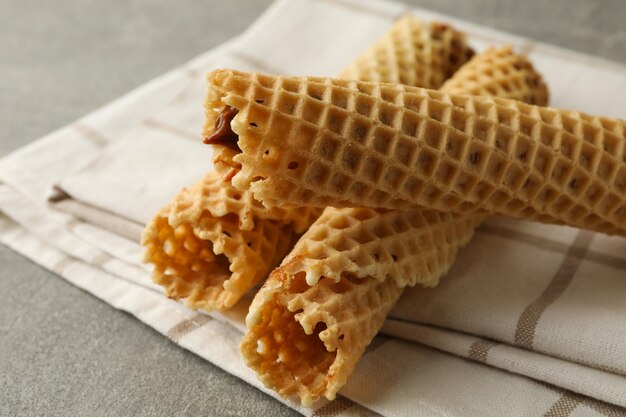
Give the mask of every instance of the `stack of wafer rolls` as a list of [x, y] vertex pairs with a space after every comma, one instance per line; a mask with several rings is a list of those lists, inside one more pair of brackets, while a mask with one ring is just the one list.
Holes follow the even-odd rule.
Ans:
[[[165, 207], [160, 210], [144, 230], [142, 244], [146, 246], [145, 261], [154, 264], [153, 281], [165, 287], [168, 297], [184, 300], [191, 308], [207, 310], [224, 310], [230, 308], [246, 293], [269, 275], [271, 269], [279, 263], [289, 251], [297, 239], [319, 215], [322, 210], [318, 208], [266, 208], [253, 199], [251, 192], [234, 189], [228, 181], [239, 167], [231, 161], [237, 150], [232, 144], [233, 134], [230, 126], [236, 111], [223, 111], [223, 104], [207, 102], [207, 121], [204, 131], [205, 141], [214, 147], [214, 162], [217, 173], [211, 172], [189, 189], [184, 189]], [[409, 15], [398, 20], [393, 28], [340, 75], [344, 77], [408, 82], [438, 88], [445, 79], [442, 74], [451, 74], [473, 55], [473, 51], [467, 46], [464, 35], [443, 24], [433, 23], [425, 24]], [[254, 101], [259, 104], [264, 100], [258, 96]]]
[[[467, 244], [484, 215], [462, 215], [421, 209], [383, 210], [360, 208], [328, 208], [302, 237], [278, 269], [273, 272], [253, 301], [247, 319], [248, 333], [243, 337], [242, 350], [247, 364], [255, 369], [265, 384], [286, 396], [297, 396], [306, 405], [323, 396], [331, 400], [347, 380], [364, 351], [382, 325], [383, 321], [406, 287], [415, 285], [434, 286], [454, 262], [458, 249]], [[474, 94], [484, 95], [499, 94], [508, 98], [546, 104], [548, 95], [545, 83], [526, 58], [516, 54], [509, 48], [493, 49], [475, 57], [442, 86], [442, 90], [462, 91], [464, 86]]]

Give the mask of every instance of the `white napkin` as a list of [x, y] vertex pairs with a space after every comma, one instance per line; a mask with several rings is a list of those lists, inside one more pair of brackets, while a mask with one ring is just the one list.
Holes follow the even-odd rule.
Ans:
[[[151, 283], [136, 238], [143, 224], [183, 186], [190, 185], [210, 168], [211, 152], [199, 143], [203, 119], [204, 72], [214, 68], [227, 67], [271, 73], [333, 75], [387, 30], [397, 16], [410, 11], [403, 5], [366, 0], [282, 0], [275, 3], [253, 26], [233, 41], [182, 66], [79, 121], [0, 160], [0, 241], [113, 305], [131, 313], [182, 346], [269, 393], [242, 363], [238, 349], [243, 328], [244, 303], [228, 315], [195, 313], [164, 297], [160, 289]], [[306, 415], [437, 415], [441, 416], [562, 415], [619, 415], [626, 404], [626, 273], [626, 240], [560, 227], [494, 218], [481, 228], [437, 289], [408, 289], [381, 331], [394, 338], [378, 338], [371, 346], [338, 399], [309, 410], [287, 401], [288, 405]], [[418, 16], [447, 22], [464, 31], [476, 49], [510, 42], [528, 53], [549, 84], [553, 105], [618, 117], [626, 114], [626, 96], [617, 93], [626, 88], [626, 72], [624, 66], [536, 43], [421, 10], [412, 10]]]

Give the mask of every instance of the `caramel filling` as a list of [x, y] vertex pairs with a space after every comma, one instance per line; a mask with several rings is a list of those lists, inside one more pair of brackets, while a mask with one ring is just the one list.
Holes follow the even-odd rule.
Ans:
[[[222, 110], [218, 116], [215, 123], [214, 130], [212, 134], [204, 138], [203, 143], [211, 145], [222, 145], [236, 153], [242, 152], [238, 145], [238, 135], [232, 130], [231, 123], [234, 118], [238, 113], [237, 109], [231, 106], [227, 105]], [[231, 180], [241, 168], [241, 164], [235, 163], [229, 159], [225, 159], [220, 155], [215, 158], [214, 163], [217, 164], [222, 164], [232, 167], [223, 178], [225, 182], [230, 182]]]
[[236, 108], [227, 105], [221, 111], [216, 120], [214, 131], [211, 135], [205, 137], [203, 143], [208, 144], [217, 144], [229, 147], [233, 150], [239, 152], [241, 151], [237, 143], [238, 141], [238, 136], [233, 131], [231, 125], [233, 118], [237, 115], [238, 111]]

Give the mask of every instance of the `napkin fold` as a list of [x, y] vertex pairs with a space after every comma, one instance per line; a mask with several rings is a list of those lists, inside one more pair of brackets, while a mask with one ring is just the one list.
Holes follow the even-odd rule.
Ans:
[[[321, 75], [334, 74], [386, 31], [396, 17], [411, 11], [426, 20], [445, 21], [468, 34], [469, 41], [476, 49], [509, 43], [525, 51], [548, 82], [555, 106], [619, 117], [626, 111], [626, 96], [614, 93], [626, 84], [626, 72], [623, 66], [540, 44], [404, 5], [370, 0], [279, 0], [241, 36], [132, 92], [108, 106], [0, 160], [0, 241], [119, 309], [126, 310], [177, 343], [274, 396], [260, 385], [253, 372], [244, 366], [238, 351], [248, 299], [227, 314], [194, 312], [170, 300], [150, 281], [148, 268], [142, 264], [138, 236], [144, 223], [182, 187], [191, 185], [211, 168], [211, 151], [200, 143], [203, 120], [204, 73], [215, 68], [226, 67], [271, 73]], [[626, 414], [626, 359], [626, 240], [574, 229], [494, 218], [481, 227], [472, 243], [460, 253], [454, 266], [436, 289], [415, 288], [407, 290], [370, 348], [336, 401], [321, 401], [311, 410], [285, 399], [279, 399], [306, 416], [383, 415], [497, 416], [508, 415], [610, 416]]]

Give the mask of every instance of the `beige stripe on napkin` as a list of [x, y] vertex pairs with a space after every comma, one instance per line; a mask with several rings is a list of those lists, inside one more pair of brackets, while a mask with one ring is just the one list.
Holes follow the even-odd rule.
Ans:
[[516, 328], [514, 342], [515, 344], [528, 349], [532, 349], [537, 325], [543, 312], [553, 303], [557, 300], [571, 282], [581, 261], [584, 257], [590, 245], [593, 238], [593, 234], [587, 231], [580, 231], [568, 251], [558, 270], [542, 294], [527, 307], [519, 318]]
[[82, 220], [106, 230], [124, 237], [136, 242], [139, 242], [143, 228], [142, 224], [127, 219], [77, 200], [72, 199], [69, 195], [63, 194], [66, 197], [60, 197], [62, 194], [57, 194], [49, 200], [56, 209], [72, 215]]

